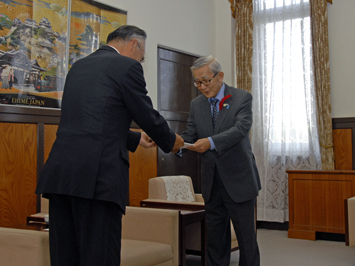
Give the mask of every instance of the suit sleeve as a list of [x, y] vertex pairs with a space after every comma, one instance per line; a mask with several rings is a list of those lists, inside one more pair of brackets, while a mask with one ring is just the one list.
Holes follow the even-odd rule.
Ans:
[[215, 144], [218, 155], [221, 155], [248, 136], [250, 130], [252, 125], [252, 96], [250, 93], [246, 93], [241, 100], [240, 109], [239, 107], [234, 115], [233, 125], [228, 129], [218, 134], [211, 137]]
[[135, 152], [139, 144], [141, 136], [141, 133], [139, 132], [135, 132], [130, 130], [128, 134], [127, 145], [127, 149], [132, 152]]
[[170, 152], [174, 145], [176, 137], [174, 132], [169, 127], [164, 118], [153, 108], [151, 100], [147, 95], [146, 85], [143, 74], [143, 70], [141, 64], [138, 62], [132, 64], [128, 69], [126, 74], [123, 79], [122, 83], [123, 87], [123, 99], [133, 119], [165, 153]]

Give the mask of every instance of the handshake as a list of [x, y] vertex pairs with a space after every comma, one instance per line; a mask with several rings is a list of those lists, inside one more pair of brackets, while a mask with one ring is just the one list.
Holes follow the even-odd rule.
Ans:
[[[144, 132], [141, 133], [140, 145], [145, 148], [149, 148], [156, 147], [156, 145], [154, 141]], [[173, 149], [172, 148], [171, 152], [174, 153], [178, 152], [183, 145], [184, 145], [184, 141], [181, 136], [175, 133], [176, 134], [176, 138]]]

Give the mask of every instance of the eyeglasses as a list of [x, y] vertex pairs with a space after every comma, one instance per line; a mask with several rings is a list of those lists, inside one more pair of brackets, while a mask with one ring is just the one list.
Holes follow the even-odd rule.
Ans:
[[215, 73], [213, 77], [211, 79], [207, 80], [198, 81], [194, 81], [194, 86], [196, 87], [200, 87], [202, 83], [204, 86], [209, 86], [211, 84], [211, 80], [220, 72], [216, 72], [218, 73]]

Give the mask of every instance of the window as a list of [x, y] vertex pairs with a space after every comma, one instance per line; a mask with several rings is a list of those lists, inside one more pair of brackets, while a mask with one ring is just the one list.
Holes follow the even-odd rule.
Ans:
[[254, 26], [253, 31], [253, 78], [252, 82], [253, 106], [253, 126], [251, 136], [251, 140], [261, 178], [262, 188], [258, 198], [258, 220], [271, 221], [283, 222], [288, 220], [288, 182], [286, 170], [293, 169], [319, 169], [321, 165], [316, 115], [316, 106], [313, 77], [310, 13], [309, 0], [253, 0], [253, 7]]

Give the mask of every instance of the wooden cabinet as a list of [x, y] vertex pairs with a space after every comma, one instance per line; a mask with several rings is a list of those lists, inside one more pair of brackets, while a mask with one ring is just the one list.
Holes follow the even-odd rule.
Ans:
[[25, 223], [28, 216], [39, 211], [40, 207], [40, 202], [39, 197], [35, 195], [35, 190], [37, 182], [37, 177], [53, 144], [60, 117], [60, 110], [56, 109], [46, 109], [11, 106], [0, 105], [0, 226], [11, 226]]
[[320, 232], [345, 234], [344, 200], [355, 195], [355, 171], [351, 170], [316, 171], [288, 170], [289, 188], [289, 225], [288, 236], [291, 238], [296, 238], [314, 240], [316, 239], [316, 232]]

